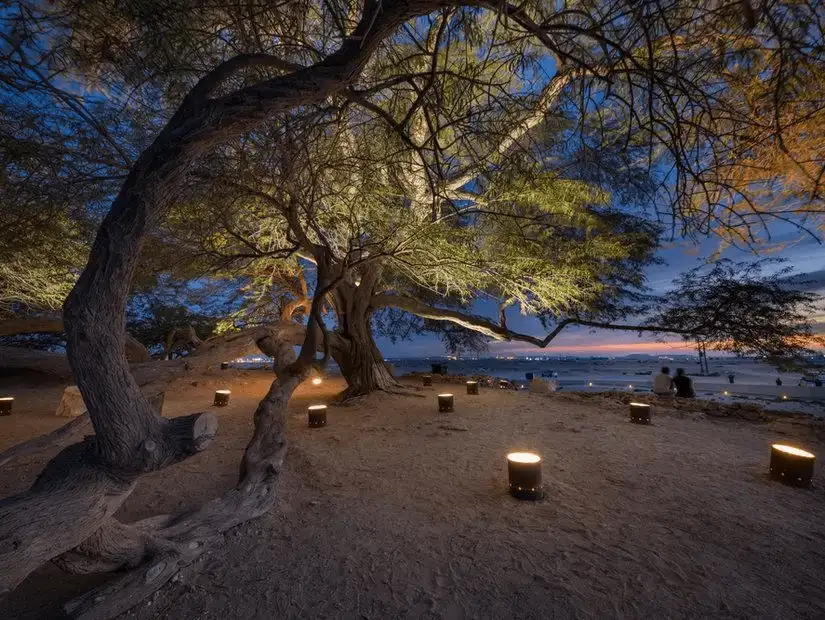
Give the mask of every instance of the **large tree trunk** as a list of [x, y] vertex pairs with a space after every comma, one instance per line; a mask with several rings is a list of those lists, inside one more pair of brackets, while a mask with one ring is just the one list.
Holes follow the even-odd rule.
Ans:
[[334, 297], [338, 320], [337, 337], [331, 350], [333, 357], [338, 364], [347, 383], [347, 388], [342, 397], [347, 398], [364, 395], [381, 390], [391, 390], [398, 385], [390, 372], [384, 359], [373, 338], [371, 322], [372, 309], [370, 303], [374, 286], [379, 276], [380, 267], [375, 264], [360, 270], [360, 282], [345, 281], [340, 283], [335, 292]]
[[390, 390], [397, 387], [397, 383], [388, 368], [373, 338], [368, 319], [364, 319], [364, 324], [360, 328], [350, 329], [345, 333], [338, 333], [343, 345], [332, 349], [332, 355], [338, 364], [347, 383], [347, 389], [344, 395], [345, 398], [362, 395], [381, 390]]
[[[0, 501], [0, 595], [14, 586], [39, 565], [90, 542], [83, 555], [91, 548], [105, 549], [103, 562], [111, 567], [111, 537], [104, 532], [123, 531], [107, 523], [141, 474], [163, 468], [204, 447], [216, 431], [217, 417], [207, 413], [169, 421], [155, 412], [132, 375], [125, 354], [125, 302], [146, 231], [164, 217], [171, 204], [182, 198], [192, 163], [217, 145], [297, 106], [321, 102], [352, 84], [379, 45], [400, 23], [438, 8], [438, 2], [416, 2], [368, 2], [357, 26], [335, 52], [316, 64], [222, 96], [211, 96], [227, 78], [262, 56], [257, 54], [233, 58], [217, 67], [194, 87], [154, 142], [138, 158], [99, 229], [86, 266], [64, 305], [63, 323], [66, 331], [68, 359], [95, 431], [94, 440], [66, 448], [28, 492]], [[275, 499], [272, 486], [279, 476], [284, 451], [283, 410], [290, 393], [312, 366], [317, 347], [316, 326], [311, 320], [299, 359], [279, 377], [255, 414], [255, 433], [244, 457], [241, 480], [235, 492], [206, 504], [200, 511], [160, 531], [167, 544], [154, 544], [154, 565], [141, 573], [128, 573], [115, 593], [92, 596], [69, 610], [85, 617], [112, 617], [153, 592], [201, 547], [202, 541], [267, 510]], [[319, 276], [311, 316], [320, 324], [320, 306], [330, 284], [321, 277], [319, 262]], [[116, 555], [132, 561], [136, 556], [117, 548]]]

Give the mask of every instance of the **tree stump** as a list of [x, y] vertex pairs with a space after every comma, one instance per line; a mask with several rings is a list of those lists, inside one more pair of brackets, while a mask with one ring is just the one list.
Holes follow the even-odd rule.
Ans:
[[815, 457], [813, 453], [792, 446], [781, 444], [772, 444], [769, 471], [771, 478], [788, 485], [803, 488], [810, 488], [814, 472]]
[[630, 421], [639, 424], [651, 424], [651, 405], [644, 403], [630, 403]]
[[454, 398], [453, 394], [438, 394], [438, 411], [441, 413], [448, 413], [454, 411]]
[[326, 426], [327, 420], [327, 405], [313, 405], [308, 407], [308, 426], [311, 428], [317, 428]]
[[536, 500], [543, 498], [541, 471], [541, 458], [536, 454], [528, 452], [516, 452], [507, 455], [509, 491], [512, 496], [524, 500]]
[[61, 400], [55, 413], [56, 417], [62, 417], [73, 418], [81, 415], [85, 413], [87, 409], [80, 392], [78, 386], [69, 386], [64, 389]]

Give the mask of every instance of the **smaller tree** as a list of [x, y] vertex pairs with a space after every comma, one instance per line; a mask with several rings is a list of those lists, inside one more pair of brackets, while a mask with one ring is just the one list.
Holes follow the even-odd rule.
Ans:
[[825, 346], [825, 338], [815, 334], [813, 317], [823, 297], [804, 289], [804, 282], [792, 277], [790, 266], [769, 270], [769, 266], [780, 265], [782, 260], [766, 259], [754, 262], [735, 262], [724, 259], [711, 264], [698, 267], [683, 274], [675, 282], [678, 288], [662, 299], [662, 309], [647, 321], [646, 326], [663, 326], [682, 333], [685, 340], [697, 340], [700, 356], [708, 349], [784, 361], [815, 353], [817, 349]]

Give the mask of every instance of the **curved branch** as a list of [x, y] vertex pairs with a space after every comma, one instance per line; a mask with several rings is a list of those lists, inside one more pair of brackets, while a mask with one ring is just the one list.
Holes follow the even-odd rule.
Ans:
[[625, 325], [600, 322], [574, 318], [567, 318], [558, 322], [554, 329], [543, 338], [517, 332], [482, 317], [458, 311], [430, 306], [415, 299], [393, 295], [376, 295], [370, 304], [375, 308], [394, 307], [427, 319], [451, 322], [499, 341], [523, 341], [543, 349], [568, 326], [573, 325], [611, 330], [664, 333], [695, 336], [702, 335], [698, 332], [652, 325]]

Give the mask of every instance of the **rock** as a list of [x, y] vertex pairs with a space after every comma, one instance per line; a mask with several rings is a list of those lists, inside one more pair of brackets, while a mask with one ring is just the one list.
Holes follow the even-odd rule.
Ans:
[[[85, 413], [87, 409], [79, 390], [78, 386], [69, 386], [64, 389], [61, 400], [55, 413], [56, 417], [76, 417]], [[165, 391], [144, 394], [154, 410], [161, 414], [165, 398]]]
[[530, 383], [530, 393], [545, 394], [551, 391], [549, 386], [547, 382], [538, 377], [534, 377]]
[[86, 412], [86, 406], [77, 386], [69, 386], [64, 389], [60, 403], [56, 411], [55, 415], [59, 417], [76, 417], [81, 415]]

